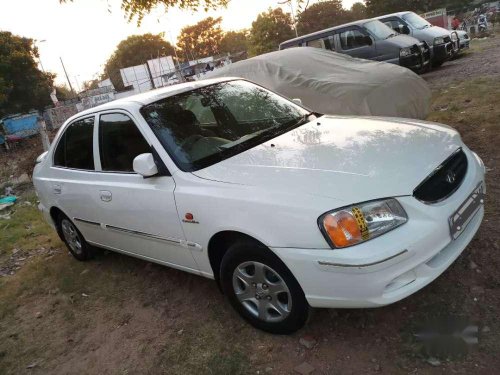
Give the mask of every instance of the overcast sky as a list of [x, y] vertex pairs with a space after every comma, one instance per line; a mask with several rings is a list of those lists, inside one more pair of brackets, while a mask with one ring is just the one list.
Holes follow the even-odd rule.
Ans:
[[[200, 11], [196, 13], [174, 9], [166, 13], [160, 8], [144, 18], [141, 27], [137, 27], [135, 22], [128, 23], [120, 8], [121, 0], [76, 0], [72, 3], [60, 4], [58, 0], [1, 0], [0, 21], [1, 30], [43, 41], [38, 43], [41, 61], [44, 69], [57, 74], [56, 83], [65, 83], [65, 78], [59, 58], [62, 57], [72, 83], [76, 88], [82, 85], [83, 81], [96, 77], [102, 70], [102, 66], [120, 41], [130, 35], [150, 32], [156, 34], [164, 31], [166, 40], [174, 42], [182, 27], [195, 23], [208, 16], [223, 17], [222, 26], [224, 30], [237, 30], [250, 27], [252, 22], [260, 12], [278, 6], [278, 0], [231, 0], [227, 9], [209, 12]], [[349, 8], [357, 0], [343, 0], [344, 7]], [[285, 10], [289, 11], [289, 7], [285, 6]]]

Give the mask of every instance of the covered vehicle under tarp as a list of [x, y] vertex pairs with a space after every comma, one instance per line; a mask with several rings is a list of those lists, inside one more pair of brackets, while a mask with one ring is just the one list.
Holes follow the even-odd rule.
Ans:
[[299, 98], [306, 107], [322, 114], [385, 116], [425, 119], [429, 111], [431, 92], [426, 82], [410, 70], [397, 65], [354, 58], [327, 50], [309, 47], [299, 47], [268, 53], [235, 63], [205, 74], [202, 78], [231, 77], [241, 77], [254, 82], [292, 99]]

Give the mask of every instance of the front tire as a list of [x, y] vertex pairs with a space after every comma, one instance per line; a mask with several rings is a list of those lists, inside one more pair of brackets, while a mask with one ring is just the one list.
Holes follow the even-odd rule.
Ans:
[[58, 218], [57, 224], [57, 228], [60, 237], [66, 245], [71, 254], [79, 261], [85, 261], [93, 258], [94, 254], [94, 250], [91, 245], [88, 244], [81, 233], [69, 218], [63, 214], [60, 214]]
[[303, 327], [308, 318], [309, 306], [302, 289], [293, 275], [281, 260], [267, 248], [254, 241], [242, 241], [232, 245], [226, 253], [222, 261], [220, 271], [220, 278], [222, 290], [235, 310], [246, 320], [255, 327], [274, 334], [290, 334]]

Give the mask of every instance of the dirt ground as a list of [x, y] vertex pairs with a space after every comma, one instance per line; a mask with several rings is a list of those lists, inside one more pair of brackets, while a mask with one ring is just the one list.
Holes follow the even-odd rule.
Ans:
[[[72, 259], [55, 234], [42, 220], [35, 207], [36, 199], [29, 183], [20, 179], [14, 189], [21, 199], [11, 211], [11, 219], [0, 219], [0, 374], [291, 374], [300, 365], [309, 364], [316, 374], [394, 374], [419, 373], [496, 374], [500, 366], [500, 285], [499, 234], [500, 144], [500, 37], [472, 41], [472, 49], [464, 56], [423, 77], [431, 84], [434, 95], [430, 119], [451, 125], [459, 130], [465, 142], [482, 157], [488, 169], [486, 215], [479, 233], [457, 261], [437, 280], [411, 297], [392, 305], [376, 309], [315, 310], [305, 328], [291, 336], [274, 336], [255, 330], [241, 320], [226, 302], [213, 281], [110, 252], [102, 252], [91, 262], [81, 263]], [[463, 345], [447, 340], [438, 352], [418, 341], [418, 335], [436, 319], [439, 329], [446, 323], [455, 327], [477, 327], [477, 343]], [[39, 147], [35, 142], [8, 155], [0, 153], [0, 175], [2, 182], [10, 181], [25, 169], [26, 157]]]

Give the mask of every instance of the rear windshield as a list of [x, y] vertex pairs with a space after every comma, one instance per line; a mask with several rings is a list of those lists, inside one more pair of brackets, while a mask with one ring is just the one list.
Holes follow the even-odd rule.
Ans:
[[142, 115], [177, 166], [184, 171], [193, 171], [206, 167], [251, 148], [307, 122], [310, 114], [307, 110], [274, 93], [247, 81], [236, 80], [218, 83], [166, 98], [140, 108]]

